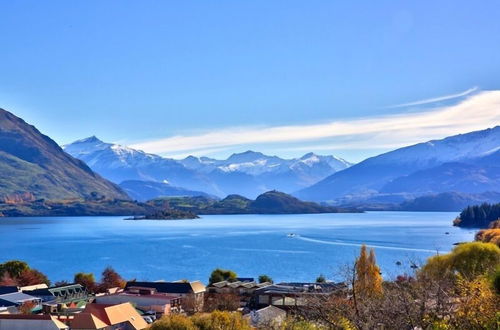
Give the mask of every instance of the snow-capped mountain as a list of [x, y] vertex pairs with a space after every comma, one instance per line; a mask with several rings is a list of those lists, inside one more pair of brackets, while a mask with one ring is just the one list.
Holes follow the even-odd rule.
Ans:
[[302, 175], [307, 174], [316, 177], [325, 177], [333, 173], [344, 169], [352, 165], [352, 164], [340, 158], [332, 156], [320, 156], [313, 153], [309, 153], [297, 159], [285, 159], [275, 156], [269, 156], [262, 153], [248, 150], [247, 152], [233, 154], [225, 160], [218, 160], [205, 157], [198, 158], [191, 156], [179, 161], [188, 168], [200, 170], [204, 172], [210, 172], [217, 169], [223, 172], [240, 172], [255, 176], [261, 175], [267, 173], [282, 173], [290, 171], [298, 173]]
[[210, 183], [208, 179], [199, 176], [197, 172], [187, 168], [175, 160], [148, 153], [123, 146], [104, 142], [93, 136], [89, 138], [76, 141], [63, 147], [65, 151], [74, 157], [82, 160], [95, 171], [104, 177], [118, 184], [124, 181], [131, 180], [135, 180], [159, 182], [167, 183], [173, 186], [179, 186], [191, 190], [200, 190], [213, 194], [217, 193], [217, 189]]
[[266, 191], [275, 189], [286, 192], [291, 192], [315, 183], [327, 176], [352, 165], [345, 160], [331, 156], [321, 156], [310, 153], [298, 159], [285, 159], [275, 156], [268, 156], [259, 152], [249, 151], [234, 154], [224, 160], [219, 160], [206, 157], [199, 157], [189, 156], [181, 160], [175, 160], [114, 144], [104, 142], [93, 136], [64, 146], [64, 150], [73, 156], [84, 161], [94, 170], [103, 176], [117, 183], [128, 180], [138, 180], [154, 182], [166, 182], [174, 186], [204, 192], [222, 197], [229, 194], [239, 194], [252, 198]]
[[[500, 166], [496, 165], [497, 153], [500, 148], [500, 126], [488, 129], [449, 137], [439, 140], [434, 140], [402, 148], [370, 158], [343, 171], [336, 173], [313, 185], [296, 193], [299, 198], [309, 200], [324, 201], [337, 199], [344, 196], [370, 196], [383, 192], [394, 194], [401, 193], [423, 193], [425, 189], [429, 193], [437, 189], [432, 187], [448, 187], [452, 189], [474, 185], [474, 192], [481, 192], [490, 189], [500, 174]], [[457, 182], [458, 178], [468, 176], [468, 184], [451, 184], [450, 181]], [[423, 189], [424, 183], [427, 188]]]

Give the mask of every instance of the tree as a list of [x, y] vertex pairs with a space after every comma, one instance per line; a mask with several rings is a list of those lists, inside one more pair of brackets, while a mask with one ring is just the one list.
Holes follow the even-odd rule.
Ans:
[[467, 279], [472, 279], [478, 276], [488, 274], [494, 271], [496, 266], [500, 263], [500, 248], [494, 244], [490, 243], [475, 242], [461, 244], [454, 248], [451, 253], [443, 255], [431, 257], [423, 268], [422, 272], [431, 276], [436, 277], [443, 276], [443, 274], [449, 274], [454, 277], [457, 274]]
[[383, 280], [381, 274], [380, 269], [376, 262], [375, 252], [373, 248], [372, 250], [371, 248], [368, 260], [368, 266], [369, 264], [368, 272], [368, 276], [371, 287], [370, 294], [376, 296], [380, 296], [383, 292], [382, 284]]
[[0, 279], [0, 286], [17, 286], [18, 284], [16, 280], [12, 278], [10, 274], [8, 272], [4, 272], [1, 278]]
[[90, 293], [95, 293], [97, 289], [97, 287], [93, 273], [88, 273], [80, 272], [74, 275], [74, 283], [77, 283], [81, 285], [86, 288], [86, 290]]
[[360, 255], [356, 261], [356, 270], [355, 289], [357, 295], [364, 296], [378, 296], [382, 294], [382, 278], [380, 274], [380, 270], [376, 262], [375, 253], [372, 248], [368, 255], [366, 245], [363, 244], [361, 248]]
[[210, 293], [205, 295], [205, 299], [204, 306], [205, 311], [210, 312], [217, 310], [226, 311], [235, 311], [240, 307], [240, 297], [235, 294], [231, 293]]
[[242, 315], [238, 312], [219, 311], [215, 311], [209, 314], [200, 315], [202, 314], [195, 315], [192, 319], [194, 325], [200, 330], [250, 330], [252, 329], [248, 321], [242, 317]]
[[6, 262], [2, 264], [0, 264], [0, 274], [2, 274], [6, 272], [13, 278], [17, 278], [22, 272], [30, 268], [26, 262], [16, 260], [12, 260]]
[[119, 287], [122, 288], [125, 286], [125, 282], [121, 276], [111, 267], [108, 266], [102, 273], [102, 276], [100, 285], [100, 289], [101, 291], [105, 291], [111, 288]]
[[17, 278], [16, 280], [19, 286], [27, 286], [39, 284], [46, 284], [50, 287], [50, 282], [47, 277], [46, 275], [35, 269], [25, 269]]
[[322, 274], [320, 274], [316, 279], [316, 281], [314, 282], [319, 283], [325, 283], [326, 281], [326, 279], [324, 275]]
[[452, 316], [452, 324], [458, 329], [496, 329], [498, 326], [497, 312], [500, 305], [500, 297], [494, 293], [490, 286], [490, 284], [485, 276], [479, 276], [472, 280], [467, 280], [463, 278], [459, 277], [457, 282], [458, 284], [459, 297], [456, 311]]
[[263, 274], [264, 275], [260, 275], [258, 278], [259, 283], [264, 283], [266, 282], [273, 283], [273, 281], [271, 277], [267, 275]]
[[186, 316], [177, 314], [172, 314], [161, 317], [163, 318], [153, 323], [149, 329], [152, 330], [197, 330], [197, 329], [190, 318]]
[[213, 270], [209, 279], [209, 284], [211, 284], [223, 281], [236, 281], [237, 275], [234, 271], [217, 268], [218, 269]]

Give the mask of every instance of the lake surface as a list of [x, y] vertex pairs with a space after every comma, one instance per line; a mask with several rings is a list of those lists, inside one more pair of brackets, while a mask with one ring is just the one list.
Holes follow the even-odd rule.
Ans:
[[[186, 279], [207, 281], [210, 273], [216, 267], [231, 269], [243, 277], [256, 277], [261, 274], [267, 274], [277, 281], [314, 281], [320, 273], [331, 279], [338, 279], [341, 267], [353, 262], [363, 242], [375, 249], [378, 262], [385, 278], [392, 278], [399, 274], [411, 272], [410, 263], [420, 264], [432, 255], [449, 251], [453, 248], [453, 243], [473, 240], [474, 231], [453, 227], [451, 223], [458, 213], [430, 212], [370, 212], [360, 214], [272, 215], [214, 215], [195, 220], [161, 221], [126, 221], [119, 217], [0, 218], [0, 262], [15, 259], [27, 261], [31, 266], [47, 274], [52, 281], [71, 280], [74, 274], [79, 271], [94, 272], [97, 279], [107, 265], [113, 266], [124, 278], [143, 280], [169, 280]], [[403, 265], [396, 265], [399, 260]]]

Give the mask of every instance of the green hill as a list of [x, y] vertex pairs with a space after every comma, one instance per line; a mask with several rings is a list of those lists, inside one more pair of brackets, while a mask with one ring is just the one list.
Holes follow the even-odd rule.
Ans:
[[193, 197], [178, 197], [158, 199], [155, 203], [167, 202], [170, 208], [193, 212], [197, 214], [300, 214], [323, 213], [354, 212], [359, 212], [355, 209], [339, 208], [320, 205], [316, 203], [302, 201], [290, 195], [276, 191], [270, 191], [258, 196], [255, 200], [251, 200], [239, 195], [228, 195], [225, 199], [219, 200], [201, 196]]
[[95, 174], [87, 165], [64, 152], [53, 140], [39, 132], [35, 127], [28, 124], [8, 111], [0, 109], [0, 202], [14, 203], [34, 201], [39, 199], [62, 200], [100, 196], [110, 199], [121, 199], [126, 200], [130, 198], [119, 187]]

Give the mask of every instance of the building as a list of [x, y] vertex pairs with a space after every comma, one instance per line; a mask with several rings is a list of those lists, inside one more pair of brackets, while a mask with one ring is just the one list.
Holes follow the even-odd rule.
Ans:
[[152, 288], [130, 287], [125, 292], [96, 296], [95, 302], [99, 304], [119, 304], [129, 302], [133, 304], [137, 308], [144, 311], [153, 311], [161, 315], [158, 316], [167, 315], [173, 313], [177, 313], [182, 311], [181, 306], [181, 298], [177, 296], [172, 296], [165, 294], [160, 294], [156, 292], [156, 289]]
[[345, 283], [335, 283], [331, 282], [321, 283], [305, 283], [294, 282], [290, 283], [281, 283], [271, 285], [255, 290], [251, 303], [251, 307], [256, 308], [262, 308], [268, 306], [275, 306], [286, 309], [307, 305], [307, 300], [316, 296], [330, 295], [334, 293], [339, 293], [344, 291], [348, 288]]
[[71, 329], [78, 330], [92, 330], [96, 329], [105, 330], [121, 329], [126, 330], [136, 330], [145, 329], [148, 325], [146, 322], [130, 303], [125, 303], [116, 305], [100, 304], [87, 304], [83, 312], [76, 314], [70, 322]]
[[250, 301], [255, 291], [258, 289], [266, 287], [272, 284], [271, 282], [258, 283], [254, 281], [236, 281], [232, 282], [228, 281], [222, 281], [215, 283], [211, 284], [208, 288], [208, 293], [210, 294], [209, 299], [213, 298], [213, 295], [220, 294], [230, 294], [238, 296], [240, 300], [240, 307], [245, 307]]
[[42, 299], [38, 297], [33, 296], [20, 292], [13, 292], [9, 293], [0, 295], [0, 307], [14, 307], [18, 308], [25, 304], [30, 304], [31, 310], [33, 312], [41, 310], [42, 306]]
[[285, 310], [272, 306], [268, 306], [261, 309], [252, 311], [243, 317], [248, 320], [253, 327], [265, 329], [274, 329], [279, 328], [286, 318], [287, 314]]
[[32, 290], [28, 290], [24, 291], [24, 293], [38, 297], [42, 299], [44, 303], [47, 302], [58, 304], [62, 304], [77, 303], [88, 300], [89, 296], [87, 291], [82, 285], [78, 284], [70, 284], [66, 285], [58, 286], [47, 288], [41, 288]]
[[26, 330], [30, 329], [43, 330], [67, 330], [70, 328], [68, 326], [58, 320], [54, 316], [48, 315], [32, 315], [10, 314], [0, 314], [0, 330]]
[[205, 285], [199, 281], [194, 281], [190, 282], [186, 281], [166, 282], [162, 281], [154, 282], [136, 282], [132, 281], [126, 283], [125, 291], [129, 291], [134, 288], [151, 288], [155, 289], [157, 294], [162, 294], [181, 298], [182, 307], [185, 311], [192, 312], [201, 311], [203, 307], [204, 296], [206, 291]]

